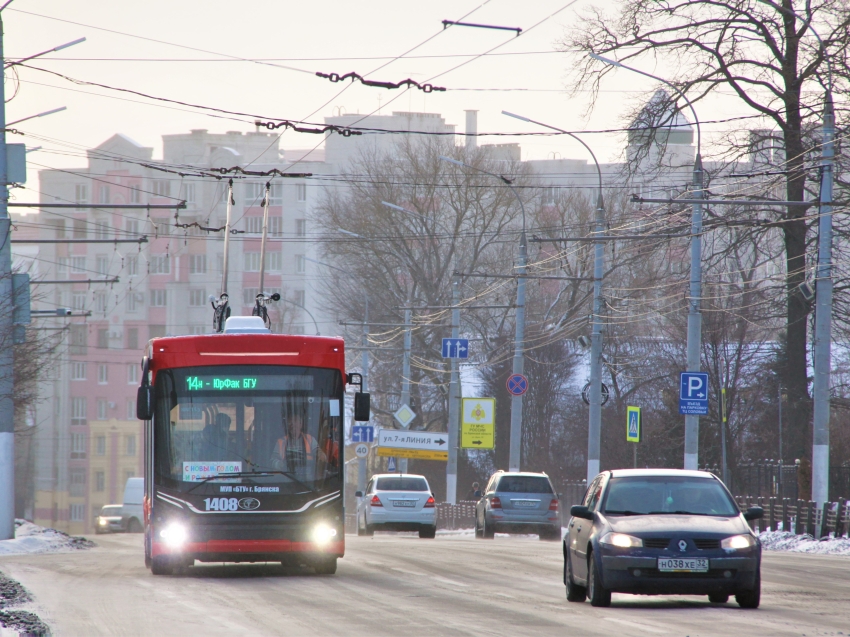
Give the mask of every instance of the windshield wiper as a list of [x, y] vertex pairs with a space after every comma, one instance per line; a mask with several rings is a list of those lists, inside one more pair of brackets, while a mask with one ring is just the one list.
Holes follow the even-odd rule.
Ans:
[[641, 512], [637, 512], [629, 510], [624, 510], [620, 511], [614, 510], [607, 510], [603, 513], [610, 515], [624, 515], [628, 516], [639, 515], [647, 515], [647, 513]]

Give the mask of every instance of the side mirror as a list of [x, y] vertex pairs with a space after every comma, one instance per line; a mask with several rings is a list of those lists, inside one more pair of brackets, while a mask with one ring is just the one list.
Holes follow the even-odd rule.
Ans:
[[755, 520], [762, 519], [764, 514], [763, 508], [757, 506], [755, 507], [751, 507], [743, 513], [745, 520], [750, 521]]
[[595, 515], [591, 512], [587, 506], [577, 505], [573, 505], [570, 510], [571, 517], [574, 517], [589, 520], [593, 520]]
[[356, 392], [354, 398], [354, 421], [363, 422], [370, 420], [370, 394], [366, 392]]
[[147, 421], [152, 419], [153, 412], [152, 395], [152, 389], [150, 385], [141, 385], [137, 390], [136, 413], [138, 419]]
[[355, 492], [355, 496], [356, 498], [360, 498], [363, 497], [363, 492], [358, 490], [358, 491]]

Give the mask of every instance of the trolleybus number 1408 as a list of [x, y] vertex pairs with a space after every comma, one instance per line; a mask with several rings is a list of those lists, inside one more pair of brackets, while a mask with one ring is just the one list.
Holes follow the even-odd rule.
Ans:
[[239, 511], [238, 498], [225, 498], [204, 498], [205, 510], [210, 511]]

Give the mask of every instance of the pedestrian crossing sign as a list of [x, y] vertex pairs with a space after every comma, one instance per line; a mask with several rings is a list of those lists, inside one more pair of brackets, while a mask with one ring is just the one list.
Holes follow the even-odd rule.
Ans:
[[641, 415], [640, 417], [641, 408], [634, 406], [627, 406], [627, 441], [632, 442], [639, 443], [640, 439]]

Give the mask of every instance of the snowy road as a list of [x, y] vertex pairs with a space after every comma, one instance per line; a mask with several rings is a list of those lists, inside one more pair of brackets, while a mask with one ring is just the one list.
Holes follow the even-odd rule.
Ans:
[[309, 572], [268, 565], [199, 565], [181, 577], [154, 577], [143, 567], [141, 535], [98, 536], [98, 548], [71, 553], [0, 557], [0, 570], [21, 582], [35, 596], [35, 609], [58, 636], [121, 635], [288, 635], [404, 635], [615, 635], [619, 637], [654, 635], [850, 635], [850, 557], [768, 553], [764, 558], [762, 607], [755, 611], [740, 610], [732, 601], [724, 607], [711, 607], [706, 598], [638, 597], [615, 595], [611, 609], [566, 603], [561, 577], [560, 544], [521, 538], [500, 538], [488, 543], [468, 537], [444, 537], [432, 540], [378, 534], [375, 538], [347, 537], [347, 552], [335, 576], [317, 576]]

